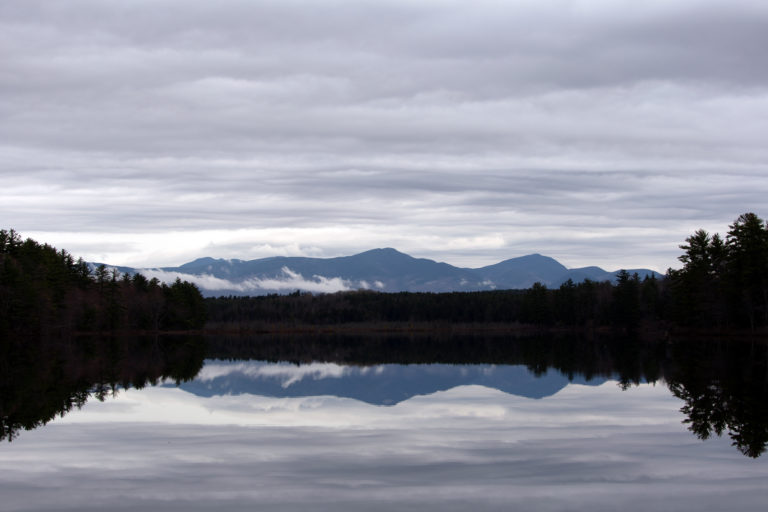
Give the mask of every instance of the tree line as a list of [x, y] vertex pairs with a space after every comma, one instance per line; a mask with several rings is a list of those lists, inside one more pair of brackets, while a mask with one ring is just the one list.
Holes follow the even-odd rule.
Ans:
[[81, 332], [96, 332], [128, 330], [181, 330], [202, 328], [206, 318], [206, 306], [200, 292], [194, 284], [179, 280], [170, 285], [163, 283], [156, 279], [149, 280], [141, 274], [127, 275], [101, 265], [92, 271], [88, 264], [80, 258], [76, 259], [66, 251], [28, 239], [24, 240], [13, 230], [0, 230], [0, 334], [65, 335]]
[[670, 270], [667, 275], [669, 286], [669, 316], [679, 323], [709, 327], [744, 327], [753, 328], [768, 326], [768, 227], [765, 221], [753, 213], [744, 213], [731, 225], [725, 237], [699, 230], [686, 239], [686, 243], [679, 247], [685, 251], [678, 259], [684, 264], [680, 270]]
[[662, 279], [620, 271], [615, 283], [586, 280], [575, 284], [571, 279], [554, 289], [537, 282], [530, 289], [439, 293], [417, 292], [384, 293], [366, 290], [319, 295], [297, 291], [293, 294], [246, 297], [232, 296], [206, 299], [210, 328], [268, 329], [274, 325], [305, 325], [398, 322], [457, 323], [514, 323], [546, 327], [611, 327], [632, 331], [642, 327], [675, 325], [690, 327], [730, 329], [753, 329], [768, 326], [768, 225], [754, 213], [744, 213], [730, 227], [726, 236], [710, 235], [704, 230], [695, 231], [680, 248], [685, 252], [678, 258], [684, 266], [678, 270], [670, 269]]
[[502, 324], [521, 324], [533, 326], [600, 326], [617, 325], [636, 328], [642, 319], [657, 318], [660, 310], [659, 294], [663, 284], [651, 276], [645, 279], [621, 273], [617, 284], [587, 280], [578, 284], [569, 280], [558, 288], [550, 289], [539, 283], [526, 290], [505, 290], [437, 293], [423, 292], [409, 292], [387, 293], [365, 290], [320, 295], [298, 292], [287, 295], [272, 295], [249, 297], [231, 296], [206, 299], [210, 328], [225, 328], [229, 326], [255, 330], [271, 326], [397, 323]]
[[75, 260], [68, 252], [28, 239], [23, 242], [15, 231], [0, 230], [0, 332], [12, 331], [69, 332], [119, 330], [230, 329], [249, 330], [272, 329], [276, 326], [396, 323], [515, 324], [544, 327], [609, 327], [624, 330], [678, 326], [723, 330], [768, 328], [768, 224], [753, 212], [739, 215], [724, 237], [700, 229], [686, 239], [679, 259], [683, 265], [679, 270], [669, 269], [663, 278], [619, 272], [615, 283], [586, 280], [575, 284], [571, 279], [554, 289], [538, 283], [525, 290], [438, 293], [416, 292], [385, 293], [365, 290], [327, 294], [300, 293], [247, 297], [234, 296], [204, 299], [194, 284], [179, 280], [169, 285], [139, 274], [123, 275], [102, 265], [92, 271], [82, 259]]

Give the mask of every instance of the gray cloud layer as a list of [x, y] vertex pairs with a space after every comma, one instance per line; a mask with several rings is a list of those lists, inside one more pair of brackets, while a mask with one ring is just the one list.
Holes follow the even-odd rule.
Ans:
[[768, 71], [761, 53], [768, 45], [768, 7], [762, 1], [557, 1], [553, 2], [269, 1], [23, 1], [0, 4], [0, 172], [3, 178], [0, 211], [3, 224], [109, 263], [153, 266], [177, 264], [200, 255], [251, 258], [275, 254], [339, 255], [384, 245], [457, 264], [478, 265], [531, 252], [548, 253], [570, 266], [596, 264], [609, 268], [674, 266], [678, 243], [697, 227], [722, 231], [740, 212], [764, 209], [768, 183]]

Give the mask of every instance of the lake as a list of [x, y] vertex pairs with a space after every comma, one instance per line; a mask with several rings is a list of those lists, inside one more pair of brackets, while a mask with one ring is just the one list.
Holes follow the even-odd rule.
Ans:
[[0, 443], [0, 511], [69, 510], [510, 510], [764, 510], [768, 495], [768, 463], [762, 454], [768, 439], [766, 346], [748, 342], [636, 342], [610, 339], [364, 336], [329, 336], [61, 341], [7, 346], [2, 365], [3, 436], [13, 441]]

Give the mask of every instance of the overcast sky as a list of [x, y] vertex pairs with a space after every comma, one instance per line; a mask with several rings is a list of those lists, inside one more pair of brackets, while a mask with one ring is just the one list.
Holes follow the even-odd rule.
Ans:
[[5, 0], [0, 7], [0, 225], [94, 261], [137, 266], [177, 265], [201, 256], [253, 258], [275, 255], [339, 256], [387, 245], [417, 256], [469, 267], [536, 252], [554, 257], [567, 266], [646, 267], [661, 270], [677, 265], [678, 245], [697, 228], [721, 232], [746, 210], [768, 217], [768, 3], [763, 0], [458, 1], [416, 0], [120, 0]]

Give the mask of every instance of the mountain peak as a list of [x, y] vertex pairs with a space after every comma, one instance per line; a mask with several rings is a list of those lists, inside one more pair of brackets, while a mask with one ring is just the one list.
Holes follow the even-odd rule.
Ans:
[[186, 265], [193, 266], [214, 263], [221, 260], [218, 260], [211, 257], [201, 257], [189, 262], [181, 266], [188, 266]]
[[379, 248], [373, 249], [356, 254], [351, 258], [362, 258], [367, 259], [371, 258], [376, 259], [384, 258], [413, 259], [413, 257], [407, 254], [401, 252], [393, 248], [387, 247], [385, 248]]
[[496, 283], [516, 283], [515, 287], [524, 288], [532, 286], [535, 282], [550, 283], [563, 274], [567, 272], [568, 268], [552, 258], [536, 253], [509, 259], [496, 264], [477, 269], [488, 279]]
[[177, 268], [184, 269], [193, 269], [200, 268], [223, 262], [226, 260], [217, 259], [210, 257], [202, 257], [186, 263]]
[[568, 267], [566, 267], [553, 258], [536, 253], [531, 254], [508, 259], [493, 265], [482, 267], [485, 269], [511, 267], [510, 266], [530, 268], [547, 268], [550, 270], [556, 270], [566, 271]]
[[389, 247], [383, 248], [377, 248], [362, 252], [357, 255], [366, 254], [382, 254], [403, 255], [407, 255], [401, 252], [396, 249]]
[[534, 253], [512, 258], [505, 261], [528, 262], [548, 262], [546, 263], [554, 262], [560, 265], [555, 259], [548, 256], [543, 255], [539, 253]]

